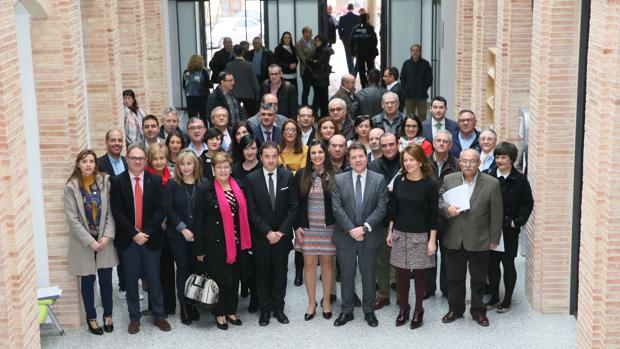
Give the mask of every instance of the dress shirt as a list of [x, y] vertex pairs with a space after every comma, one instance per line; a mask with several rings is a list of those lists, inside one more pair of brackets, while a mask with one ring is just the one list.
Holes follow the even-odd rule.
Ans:
[[506, 172], [508, 173], [502, 173], [498, 167], [497, 169], [497, 177], [498, 179], [502, 177], [506, 180], [510, 173], [510, 171]]
[[458, 135], [461, 147], [462, 150], [469, 149], [475, 140], [476, 134], [475, 129], [470, 135], [469, 137], [465, 138], [459, 130]]
[[203, 142], [200, 148], [198, 150], [192, 142], [188, 147], [188, 149], [192, 150], [197, 156], [200, 156], [203, 152], [208, 150], [207, 144]]
[[398, 80], [397, 80], [392, 83], [386, 86], [386, 88], [388, 91], [392, 91], [392, 89], [398, 82]]
[[302, 143], [305, 145], [309, 145], [307, 144], [310, 136], [313, 130], [312, 127], [311, 127], [308, 132], [304, 132], [302, 129]]
[[254, 53], [252, 60], [252, 64], [255, 75], [259, 76], [262, 75], [261, 63], [262, 59], [262, 54], [263, 50], [262, 48], [259, 50], [255, 50]]
[[[365, 186], [367, 174], [368, 171], [366, 167], [362, 173], [358, 173], [354, 170], [351, 171], [352, 174], [353, 186], [355, 192], [355, 188], [357, 180], [357, 176], [361, 174], [360, 182], [361, 180], [362, 195], [361, 195], [363, 199], [364, 197]], [[370, 232], [372, 231], [372, 227], [366, 222], [362, 223], [368, 230]]]
[[483, 171], [489, 169], [494, 160], [493, 151], [489, 153], [484, 153], [483, 150], [480, 154], [481, 162], [479, 167], [480, 171]]
[[116, 159], [109, 154], [107, 154], [109, 160], [113, 168], [115, 176], [125, 171], [125, 168], [120, 155], [119, 154], [118, 159]]
[[433, 140], [437, 131], [438, 131], [436, 124], [440, 123], [441, 124], [441, 128], [439, 130], [446, 130], [446, 124], [445, 117], [438, 121], [433, 117], [431, 117], [431, 127]]
[[231, 143], [231, 138], [229, 133], [227, 129], [226, 128], [223, 132], [222, 130], [222, 137], [221, 146], [224, 151], [229, 151]]
[[437, 163], [438, 169], [438, 177], [440, 176], [441, 172], [442, 169], [446, 162], [447, 162], [448, 156], [442, 161], [438, 160], [434, 151], [433, 153], [433, 160]]
[[466, 184], [468, 187], [468, 196], [470, 200], [471, 198], [471, 196], [474, 190], [478, 176], [478, 172], [474, 177], [471, 182], [467, 182], [464, 177], [465, 176], [462, 176], [463, 180], [463, 184]]
[[269, 188], [269, 173], [273, 173], [272, 178], [276, 197], [277, 197], [277, 168], [272, 171], [267, 171], [263, 166], [263, 169], [264, 177], [267, 189]]

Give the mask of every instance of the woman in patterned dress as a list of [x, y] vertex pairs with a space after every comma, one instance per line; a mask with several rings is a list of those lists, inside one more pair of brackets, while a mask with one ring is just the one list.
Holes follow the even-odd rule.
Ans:
[[315, 317], [317, 303], [316, 298], [316, 268], [319, 262], [321, 266], [321, 278], [323, 286], [323, 317], [329, 319], [332, 315], [330, 299], [334, 269], [334, 258], [336, 250], [332, 240], [334, 220], [331, 203], [331, 192], [333, 184], [333, 179], [336, 172], [331, 162], [327, 146], [323, 141], [316, 139], [310, 143], [307, 158], [307, 166], [297, 172], [295, 177], [299, 193], [299, 208], [295, 226], [295, 232], [296, 242], [303, 254], [304, 262], [304, 279], [308, 295], [308, 305], [304, 317], [307, 322]]

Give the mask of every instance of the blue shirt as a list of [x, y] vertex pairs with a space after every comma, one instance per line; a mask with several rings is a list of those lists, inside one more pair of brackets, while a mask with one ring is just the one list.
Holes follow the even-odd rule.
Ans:
[[461, 132], [458, 132], [458, 135], [462, 150], [469, 149], [473, 143], [476, 137], [476, 133], [474, 130], [470, 135], [469, 137], [465, 138], [463, 136]]
[[122, 157], [120, 156], [119, 155], [118, 159], [114, 159], [110, 154], [107, 154], [114, 171], [114, 174], [117, 175], [125, 171], [125, 167], [122, 161]]
[[259, 76], [262, 75], [261, 67], [262, 55], [263, 49], [259, 49], [261, 50], [255, 50], [254, 53], [252, 60], [252, 64], [255, 75]]

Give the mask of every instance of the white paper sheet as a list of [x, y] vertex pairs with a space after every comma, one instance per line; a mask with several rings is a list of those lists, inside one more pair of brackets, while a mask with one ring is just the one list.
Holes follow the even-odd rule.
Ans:
[[37, 291], [37, 299], [53, 299], [58, 298], [60, 297], [62, 293], [62, 289], [61, 289], [57, 286], [51, 286], [53, 287], [38, 288]]
[[505, 252], [505, 249], [503, 235], [503, 231], [502, 231], [500, 237], [500, 239], [499, 243], [494, 250], [498, 252]]
[[469, 194], [468, 185], [464, 184], [453, 188], [447, 191], [443, 195], [443, 199], [452, 206], [459, 207], [459, 212], [465, 211], [470, 209]]

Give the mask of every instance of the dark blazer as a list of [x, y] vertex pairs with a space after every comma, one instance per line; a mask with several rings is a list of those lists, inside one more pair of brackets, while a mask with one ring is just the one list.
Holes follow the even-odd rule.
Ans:
[[338, 33], [340, 38], [344, 45], [349, 45], [349, 42], [352, 31], [355, 26], [360, 23], [360, 16], [350, 11], [344, 15], [339, 18], [338, 29]]
[[410, 58], [403, 62], [402, 68], [400, 74], [400, 81], [404, 90], [404, 97], [407, 99], [425, 99], [429, 97], [427, 92], [433, 81], [432, 70], [429, 62], [422, 58], [417, 62], [415, 62]]
[[[299, 201], [299, 206], [297, 215], [294, 226], [295, 229], [300, 227], [305, 228], [309, 227], [308, 210], [308, 197], [303, 198], [298, 193]], [[327, 192], [326, 181], [323, 187], [324, 203], [324, 207], [325, 211], [324, 215], [325, 219], [325, 222], [327, 226], [335, 224], [335, 220], [333, 215], [331, 193]], [[299, 186], [304, 172], [307, 167], [298, 170], [295, 175], [295, 183], [297, 190], [299, 190]], [[325, 181], [332, 180], [333, 182], [333, 179], [326, 178]]]
[[[190, 212], [194, 218], [195, 217], [194, 213], [199, 196], [198, 191], [200, 185], [194, 186], [193, 196], [191, 196], [192, 193], [185, 185], [177, 184], [174, 180], [170, 179], [165, 189], [165, 200], [167, 212], [167, 226], [166, 231], [169, 236], [179, 237], [184, 239], [180, 233], [185, 228], [186, 228], [195, 233], [195, 227], [191, 218], [190, 220]], [[206, 178], [202, 178], [202, 183], [206, 183], [209, 181]], [[193, 199], [192, 203], [188, 202], [188, 197]]]
[[[111, 190], [110, 195], [111, 208], [116, 224], [116, 236], [114, 241], [116, 248], [125, 249], [131, 244], [133, 238], [138, 232], [135, 228], [135, 211], [133, 195], [134, 191], [128, 171], [126, 171], [117, 176], [110, 177]], [[163, 233], [161, 225], [166, 215], [166, 207], [163, 194], [161, 178], [144, 171], [143, 196], [142, 232], [150, 236], [145, 245], [149, 250], [159, 250], [163, 244]]]
[[[297, 89], [294, 85], [289, 82], [282, 79], [280, 87], [277, 92], [278, 104], [278, 113], [285, 116], [289, 118], [296, 118], [297, 114], [298, 104], [298, 94]], [[266, 94], [271, 93], [271, 81], [268, 79], [261, 84], [261, 97]]]
[[397, 82], [389, 91], [397, 94], [399, 98], [399, 109], [402, 113], [403, 111], [405, 106], [404, 97], [404, 90], [400, 82]]
[[[107, 153], [97, 159], [98, 170], [101, 172], [104, 172], [110, 175], [110, 177], [121, 174], [119, 173], [114, 173], [114, 170]], [[125, 169], [126, 171], [128, 167], [126, 160], [126, 157], [121, 155], [121, 159]]]
[[343, 100], [347, 107], [347, 116], [352, 119], [355, 119], [359, 115], [356, 110], [352, 108], [353, 101], [358, 99], [357, 98], [354, 92], [349, 92], [342, 87], [341, 87], [331, 96], [330, 101], [335, 98], [339, 98]]
[[[533, 209], [534, 201], [529, 182], [526, 176], [513, 167], [510, 173], [506, 179], [502, 178], [499, 179], [503, 202], [504, 212], [503, 229], [514, 229], [518, 230], [521, 226], [525, 225], [529, 218]], [[497, 167], [487, 173], [492, 177], [497, 178]], [[512, 228], [511, 222], [514, 222], [515, 228]]]
[[[433, 143], [432, 128], [432, 116], [425, 120], [422, 124], [423, 131], [423, 135], [429, 142]], [[446, 117], [445, 116], [443, 121], [445, 129], [454, 135], [459, 131], [458, 126], [456, 122]]]
[[462, 212], [456, 217], [448, 217], [449, 204], [443, 200], [443, 193], [463, 184], [462, 172], [455, 172], [445, 177], [439, 192], [439, 207], [441, 216], [447, 220], [442, 243], [447, 249], [458, 250], [462, 247], [468, 251], [488, 251], [490, 243], [499, 244], [503, 218], [502, 194], [498, 180], [486, 174], [478, 173], [475, 185], [470, 198], [470, 210]]
[[[220, 86], [218, 86], [211, 95], [210, 94], [207, 100], [207, 113], [209, 116], [209, 121], [211, 113], [216, 107], [221, 106], [225, 108], [230, 112], [230, 107], [226, 98]], [[233, 89], [232, 91], [228, 92], [233, 94], [234, 98], [237, 102], [237, 107], [239, 111], [239, 119], [243, 121], [246, 117], [245, 111], [241, 106], [238, 98]]]
[[448, 157], [441, 170], [439, 173], [439, 167], [437, 163], [434, 159], [433, 154], [429, 155], [429, 159], [434, 169], [433, 175], [431, 176], [440, 187], [443, 182], [444, 177], [449, 174], [460, 171], [460, 167], [458, 162], [458, 158], [457, 158], [450, 154], [448, 154]]
[[225, 70], [226, 64], [234, 59], [234, 55], [230, 52], [226, 51], [224, 47], [214, 54], [210, 62], [209, 61], [209, 66], [212, 72], [211, 81], [214, 83], [219, 83], [218, 76], [221, 72]]
[[315, 139], [316, 135], [316, 128], [313, 126], [310, 134], [306, 143], [304, 144], [307, 146]]
[[226, 71], [232, 74], [235, 80], [235, 84], [233, 90], [238, 97], [244, 99], [258, 99], [260, 91], [260, 87], [253, 70], [251, 63], [242, 59], [236, 59], [226, 64]]
[[332, 203], [333, 213], [336, 223], [333, 237], [333, 241], [337, 248], [346, 249], [352, 249], [356, 241], [350, 236], [349, 231], [355, 227], [363, 225], [364, 222], [368, 223], [372, 228], [371, 232], [365, 235], [363, 244], [369, 248], [377, 248], [384, 242], [385, 232], [381, 223], [387, 212], [388, 196], [387, 185], [382, 175], [369, 170], [367, 171], [363, 201], [363, 220], [359, 222], [354, 222], [355, 212], [355, 200], [354, 185], [351, 171], [344, 172], [336, 175], [332, 193]]
[[370, 84], [365, 88], [356, 93], [356, 100], [352, 104], [352, 110], [357, 115], [352, 116], [363, 115], [368, 115], [372, 117], [382, 112], [383, 112], [382, 105], [382, 96], [388, 90], [378, 85], [374, 84]]
[[277, 167], [276, 172], [277, 180], [276, 189], [275, 210], [272, 209], [267, 186], [264, 175], [263, 169], [260, 168], [246, 176], [246, 192], [253, 240], [253, 244], [256, 243], [264, 245], [269, 243], [265, 237], [269, 231], [278, 231], [284, 234], [283, 238], [291, 240], [293, 235], [292, 230], [298, 209], [298, 204], [297, 193], [294, 179], [290, 171]]
[[[463, 149], [460, 143], [459, 136], [458, 138], [459, 132], [457, 128], [457, 132], [456, 132], [452, 134], [453, 138], [452, 142], [452, 146], [450, 150], [450, 154], [451, 154], [457, 158], [460, 158], [460, 154]], [[474, 140], [469, 148], [477, 150], [480, 154], [481, 148], [479, 142], [479, 137], [480, 133], [478, 130], [474, 130], [475, 136]]]
[[[259, 84], [263, 81], [268, 78], [268, 69], [269, 65], [275, 63], [274, 55], [270, 50], [265, 47], [262, 48], [261, 71], [259, 76], [257, 73], [257, 77]], [[248, 55], [248, 60], [251, 64], [255, 55], [255, 51], [253, 48]]]
[[[266, 142], [262, 131], [259, 124], [258, 126], [254, 127], [253, 128], [254, 134], [256, 137], [258, 141], [259, 145], [261, 145]], [[274, 123], [272, 131], [273, 133], [271, 136], [273, 142], [278, 143], [280, 142], [281, 136], [281, 129]]]
[[274, 57], [275, 63], [280, 66], [284, 74], [295, 74], [297, 69], [291, 69], [289, 64], [295, 64], [299, 63], [299, 59], [298, 59], [295, 47], [292, 42], [290, 46], [292, 53], [286, 50], [283, 45], [279, 45], [275, 48], [274, 53]]

